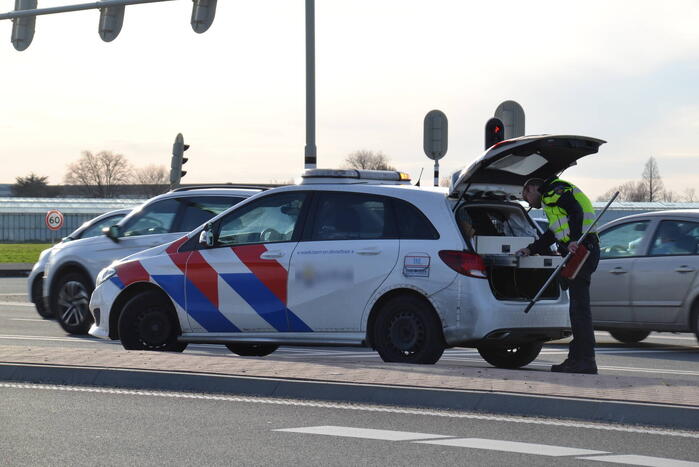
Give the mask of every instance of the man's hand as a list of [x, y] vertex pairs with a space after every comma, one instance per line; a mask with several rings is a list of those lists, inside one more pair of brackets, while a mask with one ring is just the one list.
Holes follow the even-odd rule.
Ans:
[[576, 251], [578, 247], [578, 243], [574, 241], [572, 241], [568, 244], [567, 248], [568, 250], [571, 254], [575, 254]]
[[529, 256], [531, 253], [529, 249], [527, 248], [522, 248], [515, 253], [516, 256]]

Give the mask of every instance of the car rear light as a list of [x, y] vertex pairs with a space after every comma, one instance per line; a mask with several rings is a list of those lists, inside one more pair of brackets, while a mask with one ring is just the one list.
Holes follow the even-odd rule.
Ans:
[[447, 250], [443, 250], [439, 252], [439, 256], [446, 265], [460, 274], [476, 278], [487, 278], [486, 267], [482, 257], [476, 254], [463, 251]]

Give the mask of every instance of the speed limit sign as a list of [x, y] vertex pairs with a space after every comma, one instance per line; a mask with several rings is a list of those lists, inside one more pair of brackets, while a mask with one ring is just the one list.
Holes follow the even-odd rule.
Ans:
[[63, 226], [64, 220], [64, 216], [60, 211], [56, 210], [51, 210], [46, 214], [45, 221], [46, 225], [50, 230], [54, 231], [59, 230]]

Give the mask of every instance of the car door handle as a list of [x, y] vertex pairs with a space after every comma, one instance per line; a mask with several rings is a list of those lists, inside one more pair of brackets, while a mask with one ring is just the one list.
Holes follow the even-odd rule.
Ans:
[[612, 269], [609, 272], [613, 274], [625, 274], [627, 271], [620, 267], [616, 267]]
[[260, 256], [261, 259], [274, 259], [283, 257], [285, 253], [283, 251], [277, 250], [273, 250], [271, 251], [267, 251], [262, 253]]
[[356, 250], [356, 253], [360, 255], [377, 255], [381, 253], [381, 250], [377, 248], [373, 247], [368, 247], [370, 248], [367, 248]]
[[681, 266], [674, 270], [677, 272], [683, 273], [688, 272], [694, 272], [695, 270], [696, 269], [691, 267], [685, 265]]

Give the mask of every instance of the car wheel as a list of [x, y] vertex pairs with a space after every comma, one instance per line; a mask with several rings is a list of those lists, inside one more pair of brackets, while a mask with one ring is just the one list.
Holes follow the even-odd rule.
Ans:
[[187, 343], [177, 342], [178, 326], [173, 307], [161, 293], [151, 290], [139, 294], [130, 299], [124, 307], [118, 321], [118, 332], [123, 347], [128, 350], [139, 350], [162, 351], [181, 352], [187, 347]]
[[55, 314], [48, 308], [45, 305], [43, 298], [43, 277], [37, 277], [32, 284], [31, 291], [32, 297], [31, 297], [37, 311], [40, 316], [45, 319], [51, 319], [55, 318]]
[[631, 344], [640, 342], [650, 335], [650, 331], [644, 330], [620, 330], [614, 330], [609, 332], [613, 338], [623, 343]]
[[693, 309], [691, 317], [692, 315], [692, 331], [694, 332], [698, 342], [699, 342], [699, 301], [698, 301], [694, 304]]
[[384, 362], [390, 362], [424, 364], [434, 364], [439, 360], [445, 349], [444, 339], [441, 328], [441, 323], [436, 314], [424, 301], [412, 296], [401, 296], [389, 300], [380, 310], [374, 325], [374, 346]]
[[513, 369], [520, 368], [527, 365], [536, 359], [543, 347], [543, 343], [537, 342], [532, 343], [503, 345], [485, 345], [477, 348], [478, 352], [485, 361], [498, 368]]
[[92, 291], [92, 286], [90, 282], [82, 273], [69, 273], [60, 278], [54, 293], [50, 296], [51, 308], [55, 313], [56, 318], [60, 326], [67, 332], [71, 334], [81, 335], [86, 334], [93, 322], [92, 316], [89, 310], [89, 302]]
[[240, 356], [256, 356], [261, 357], [266, 356], [272, 353], [278, 349], [279, 345], [269, 344], [226, 344], [226, 347], [232, 352]]

